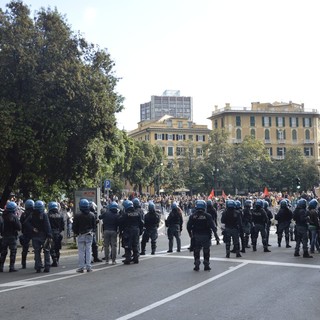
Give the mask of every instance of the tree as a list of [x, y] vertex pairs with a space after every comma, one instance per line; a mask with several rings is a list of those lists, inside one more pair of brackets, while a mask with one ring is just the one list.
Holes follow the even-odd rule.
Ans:
[[113, 72], [114, 64], [108, 52], [88, 43], [82, 36], [71, 31], [65, 20], [56, 10], [41, 8], [32, 20], [28, 7], [19, 1], [10, 1], [5, 12], [0, 11], [0, 118], [5, 127], [6, 134], [2, 136], [2, 148], [0, 163], [3, 169], [0, 178], [0, 186], [4, 189], [1, 201], [2, 208], [13, 189], [21, 189], [25, 198], [31, 194], [35, 197], [47, 195], [52, 197], [58, 185], [69, 192], [76, 187], [89, 186], [98, 186], [101, 178], [101, 166], [106, 161], [112, 161], [113, 142], [117, 133], [115, 113], [121, 111], [123, 98], [114, 91], [118, 81]]
[[234, 190], [249, 191], [257, 191], [262, 190], [265, 184], [264, 175], [265, 177], [264, 169], [266, 165], [271, 162], [270, 156], [265, 148], [264, 144], [260, 141], [256, 140], [252, 137], [246, 136], [241, 144], [237, 144], [233, 146], [232, 172], [237, 173], [232, 176], [234, 177], [233, 182]]

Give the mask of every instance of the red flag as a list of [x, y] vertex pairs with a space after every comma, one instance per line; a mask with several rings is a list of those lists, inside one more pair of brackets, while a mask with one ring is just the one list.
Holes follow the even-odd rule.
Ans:
[[264, 189], [263, 195], [265, 196], [263, 197], [269, 196], [269, 192], [266, 186]]
[[223, 199], [227, 199], [227, 195], [225, 193], [223, 189], [222, 192], [222, 197]]
[[212, 188], [210, 195], [209, 194], [208, 199], [212, 199], [215, 195], [214, 194], [214, 189]]

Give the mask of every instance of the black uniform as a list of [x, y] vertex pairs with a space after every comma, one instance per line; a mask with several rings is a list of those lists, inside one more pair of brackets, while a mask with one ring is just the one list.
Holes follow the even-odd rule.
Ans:
[[20, 221], [22, 229], [22, 233], [19, 237], [19, 240], [22, 247], [21, 261], [22, 269], [26, 269], [26, 260], [28, 252], [29, 252], [30, 242], [32, 238], [32, 232], [25, 227], [24, 223], [31, 214], [32, 216], [33, 208], [27, 208], [29, 209], [25, 209], [25, 210], [20, 217]]
[[296, 244], [294, 256], [300, 256], [299, 252], [300, 248], [300, 244], [302, 243], [303, 251], [303, 257], [306, 258], [312, 258], [308, 251], [308, 223], [310, 219], [309, 215], [308, 214], [309, 212], [305, 208], [298, 205], [294, 211], [293, 214], [293, 219], [294, 219], [296, 223], [295, 232], [295, 236]]
[[226, 257], [228, 258], [230, 257], [230, 253], [231, 239], [232, 238], [233, 243], [235, 251], [237, 257], [241, 257], [240, 250], [239, 238], [241, 227], [242, 229], [242, 223], [240, 211], [239, 211], [235, 208], [231, 207], [227, 207], [224, 211], [221, 218], [221, 223], [225, 224], [224, 236], [224, 240], [226, 244]]
[[169, 240], [169, 250], [166, 252], [173, 252], [173, 238], [175, 237], [177, 244], [177, 252], [181, 252], [181, 243], [180, 234], [182, 230], [183, 220], [181, 212], [181, 209], [177, 207], [178, 208], [173, 208], [169, 214], [165, 222], [166, 223], [168, 240]]
[[144, 224], [143, 217], [140, 210], [136, 210], [132, 207], [130, 207], [124, 211], [119, 220], [122, 237], [122, 240], [125, 251], [125, 260], [123, 260], [123, 264], [130, 264], [131, 260], [131, 255], [133, 255], [133, 263], [139, 263], [139, 238], [143, 231]]
[[268, 250], [266, 227], [268, 222], [268, 217], [266, 211], [260, 206], [256, 205], [253, 210], [252, 213], [253, 232], [252, 237], [253, 251], [256, 251], [257, 241], [258, 236], [260, 231], [260, 233], [262, 238], [262, 243], [264, 248], [264, 252], [270, 252], [269, 248]]
[[288, 248], [292, 247], [289, 244], [289, 230], [291, 222], [293, 215], [292, 211], [287, 207], [280, 207], [279, 212], [275, 215], [275, 219], [278, 221], [277, 230], [278, 243], [278, 247], [281, 247], [281, 243], [283, 234], [284, 231], [285, 235], [286, 247]]
[[9, 212], [5, 210], [2, 216], [3, 221], [1, 234], [2, 238], [2, 242], [0, 262], [0, 272], [3, 272], [4, 265], [8, 251], [8, 247], [10, 250], [10, 257], [9, 272], [18, 271], [14, 267], [16, 258], [17, 246], [17, 239], [18, 233], [21, 229], [21, 224], [16, 214], [12, 212]]
[[53, 244], [50, 249], [50, 254], [52, 258], [53, 262], [51, 266], [57, 266], [59, 261], [60, 255], [60, 250], [62, 246], [61, 244], [62, 242], [63, 237], [61, 233], [64, 229], [64, 219], [63, 214], [58, 211], [58, 209], [51, 209], [48, 213], [49, 221], [51, 226], [53, 238]]
[[151, 255], [155, 254], [156, 246], [156, 241], [158, 237], [158, 229], [160, 221], [160, 214], [153, 209], [149, 210], [144, 217], [144, 225], [145, 229], [142, 236], [141, 247], [141, 255], [145, 254], [146, 243], [151, 239]]
[[197, 209], [189, 218], [187, 225], [187, 230], [190, 237], [194, 239], [193, 244], [194, 242], [194, 266], [195, 264], [194, 270], [197, 271], [199, 270], [200, 260], [200, 252], [203, 247], [203, 258], [204, 270], [211, 270], [210, 265], [210, 256], [211, 236], [212, 232], [216, 232], [216, 227], [212, 218], [210, 214], [201, 209]]

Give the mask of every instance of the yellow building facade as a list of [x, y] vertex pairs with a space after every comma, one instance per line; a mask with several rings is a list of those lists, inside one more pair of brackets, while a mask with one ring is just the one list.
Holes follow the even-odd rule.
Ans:
[[207, 119], [211, 120], [213, 129], [225, 129], [229, 134], [229, 142], [234, 143], [241, 143], [246, 136], [251, 136], [264, 143], [272, 159], [284, 159], [287, 148], [292, 147], [300, 147], [305, 157], [315, 159], [318, 165], [320, 164], [319, 159], [319, 113], [316, 109], [306, 110], [303, 104], [277, 102], [271, 103], [252, 102], [251, 108], [241, 107], [232, 107], [228, 103], [222, 108], [215, 107], [211, 116]]
[[136, 140], [147, 141], [153, 145], [157, 145], [161, 147], [165, 156], [169, 163], [184, 156], [186, 152], [186, 148], [192, 146], [195, 157], [202, 157], [203, 153], [203, 147], [208, 141], [211, 130], [205, 125], [198, 125], [186, 118], [178, 118], [166, 115], [158, 120], [142, 121], [138, 123], [138, 128], [128, 132], [128, 136]]

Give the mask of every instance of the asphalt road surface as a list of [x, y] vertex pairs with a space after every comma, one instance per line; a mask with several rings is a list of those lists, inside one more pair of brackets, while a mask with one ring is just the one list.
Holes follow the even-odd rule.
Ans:
[[[292, 248], [277, 248], [275, 230], [271, 229], [270, 244], [271, 253], [264, 253], [259, 239], [257, 253], [249, 249], [239, 259], [232, 253], [230, 259], [225, 258], [225, 247], [222, 241], [220, 246], [213, 240], [211, 250], [211, 271], [203, 271], [203, 263], [199, 272], [193, 271], [193, 256], [188, 250], [189, 240], [185, 227], [182, 233], [183, 252], [167, 254], [168, 244], [164, 226], [159, 231], [158, 245], [156, 255], [150, 256], [150, 243], [147, 244], [147, 256], [140, 256], [140, 264], [124, 265], [121, 262], [122, 249], [115, 265], [108, 265], [104, 262], [93, 264], [93, 273], [76, 274], [77, 264], [77, 255], [61, 257], [60, 267], [51, 268], [50, 274], [36, 274], [33, 268], [33, 261], [28, 261], [27, 269], [14, 273], [5, 272], [0, 274], [0, 320], [28, 319], [37, 320], [65, 319], [76, 320], [146, 319], [204, 320], [215, 319], [277, 319], [308, 320], [320, 318], [320, 254], [314, 254], [313, 260], [293, 256], [295, 243], [291, 242]], [[21, 258], [17, 257], [17, 268]], [[5, 270], [7, 271], [8, 257]]]

